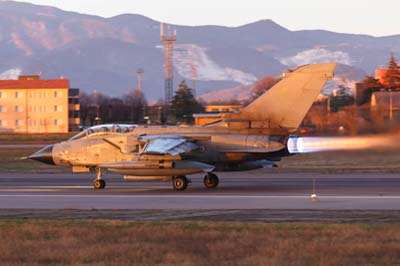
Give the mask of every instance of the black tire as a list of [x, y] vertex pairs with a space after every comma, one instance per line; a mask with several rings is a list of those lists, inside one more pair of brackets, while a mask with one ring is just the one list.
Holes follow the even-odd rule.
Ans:
[[184, 176], [177, 176], [172, 180], [173, 188], [178, 191], [182, 191], [186, 189], [188, 185], [188, 179]]
[[106, 183], [105, 180], [102, 179], [101, 182], [101, 189], [104, 189], [106, 187]]
[[208, 188], [215, 188], [217, 187], [219, 183], [219, 179], [218, 179], [217, 175], [216, 175], [212, 173], [208, 173], [204, 178], [203, 182], [205, 187]]
[[103, 189], [105, 186], [105, 182], [104, 180], [96, 179], [93, 183], [94, 190], [95, 189]]

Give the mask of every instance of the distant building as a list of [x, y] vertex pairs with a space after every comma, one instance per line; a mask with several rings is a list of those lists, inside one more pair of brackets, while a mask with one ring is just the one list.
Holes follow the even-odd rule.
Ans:
[[39, 76], [20, 76], [18, 80], [0, 80], [0, 132], [33, 133], [63, 133], [68, 132], [68, 100], [69, 80], [63, 79], [41, 80]]
[[364, 98], [365, 96], [365, 92], [367, 88], [366, 89], [364, 85], [363, 87], [363, 83], [355, 83], [355, 96], [354, 94], [355, 101], [358, 105], [362, 103], [363, 103]]
[[76, 88], [71, 88], [69, 89], [68, 98], [68, 109], [69, 127], [69, 131], [79, 131], [80, 119], [80, 101], [79, 103], [80, 95], [80, 90]]
[[386, 83], [384, 81], [384, 77], [387, 71], [387, 69], [385, 68], [379, 68], [375, 70], [375, 78], [382, 84]]
[[[386, 85], [387, 85], [384, 79], [385, 76], [387, 72], [387, 69], [385, 68], [379, 68], [375, 70], [375, 77], [381, 84]], [[399, 77], [400, 79], [400, 75], [399, 73]]]
[[145, 123], [150, 124], [163, 124], [165, 119], [164, 114], [164, 109], [165, 107], [163, 103], [154, 103], [152, 104], [148, 104], [145, 108], [144, 113], [144, 117]]
[[195, 125], [202, 126], [211, 123], [215, 122], [221, 119], [223, 113], [235, 113], [239, 112], [244, 108], [243, 105], [209, 105], [205, 106], [205, 113], [197, 114], [193, 114], [194, 120]]
[[220, 104], [216, 104], [214, 105], [206, 105], [205, 108], [205, 112], [208, 113], [226, 113], [239, 112], [243, 109], [243, 105], [236, 105]]
[[374, 92], [371, 97], [371, 102], [370, 106], [371, 108], [371, 112], [381, 112], [387, 120], [388, 119], [400, 120], [400, 92], [398, 91], [380, 91], [378, 92]]

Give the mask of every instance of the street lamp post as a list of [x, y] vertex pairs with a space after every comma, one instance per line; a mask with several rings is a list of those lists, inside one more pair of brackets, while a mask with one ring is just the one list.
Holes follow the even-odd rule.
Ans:
[[392, 94], [392, 90], [389, 90], [390, 93], [388, 94], [390, 95], [389, 100], [389, 119], [392, 120], [393, 118], [393, 103]]

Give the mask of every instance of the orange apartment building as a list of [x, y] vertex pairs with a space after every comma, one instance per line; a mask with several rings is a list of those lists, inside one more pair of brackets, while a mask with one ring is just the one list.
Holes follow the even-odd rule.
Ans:
[[18, 80], [0, 80], [0, 132], [31, 133], [66, 133], [69, 129], [69, 105], [68, 101], [69, 85], [69, 80], [65, 79], [41, 80], [39, 76], [20, 76]]
[[375, 78], [378, 79], [381, 84], [385, 84], [386, 83], [384, 79], [385, 76], [387, 72], [387, 68], [379, 68], [375, 70]]

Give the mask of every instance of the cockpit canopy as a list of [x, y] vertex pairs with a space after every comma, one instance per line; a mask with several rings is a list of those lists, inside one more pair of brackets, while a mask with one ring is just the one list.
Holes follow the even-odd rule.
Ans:
[[91, 135], [105, 133], [126, 133], [133, 132], [137, 125], [121, 124], [102, 124], [104, 125], [99, 125], [93, 126], [88, 128], [76, 135], [70, 138], [69, 140], [76, 140], [81, 138], [90, 136]]

